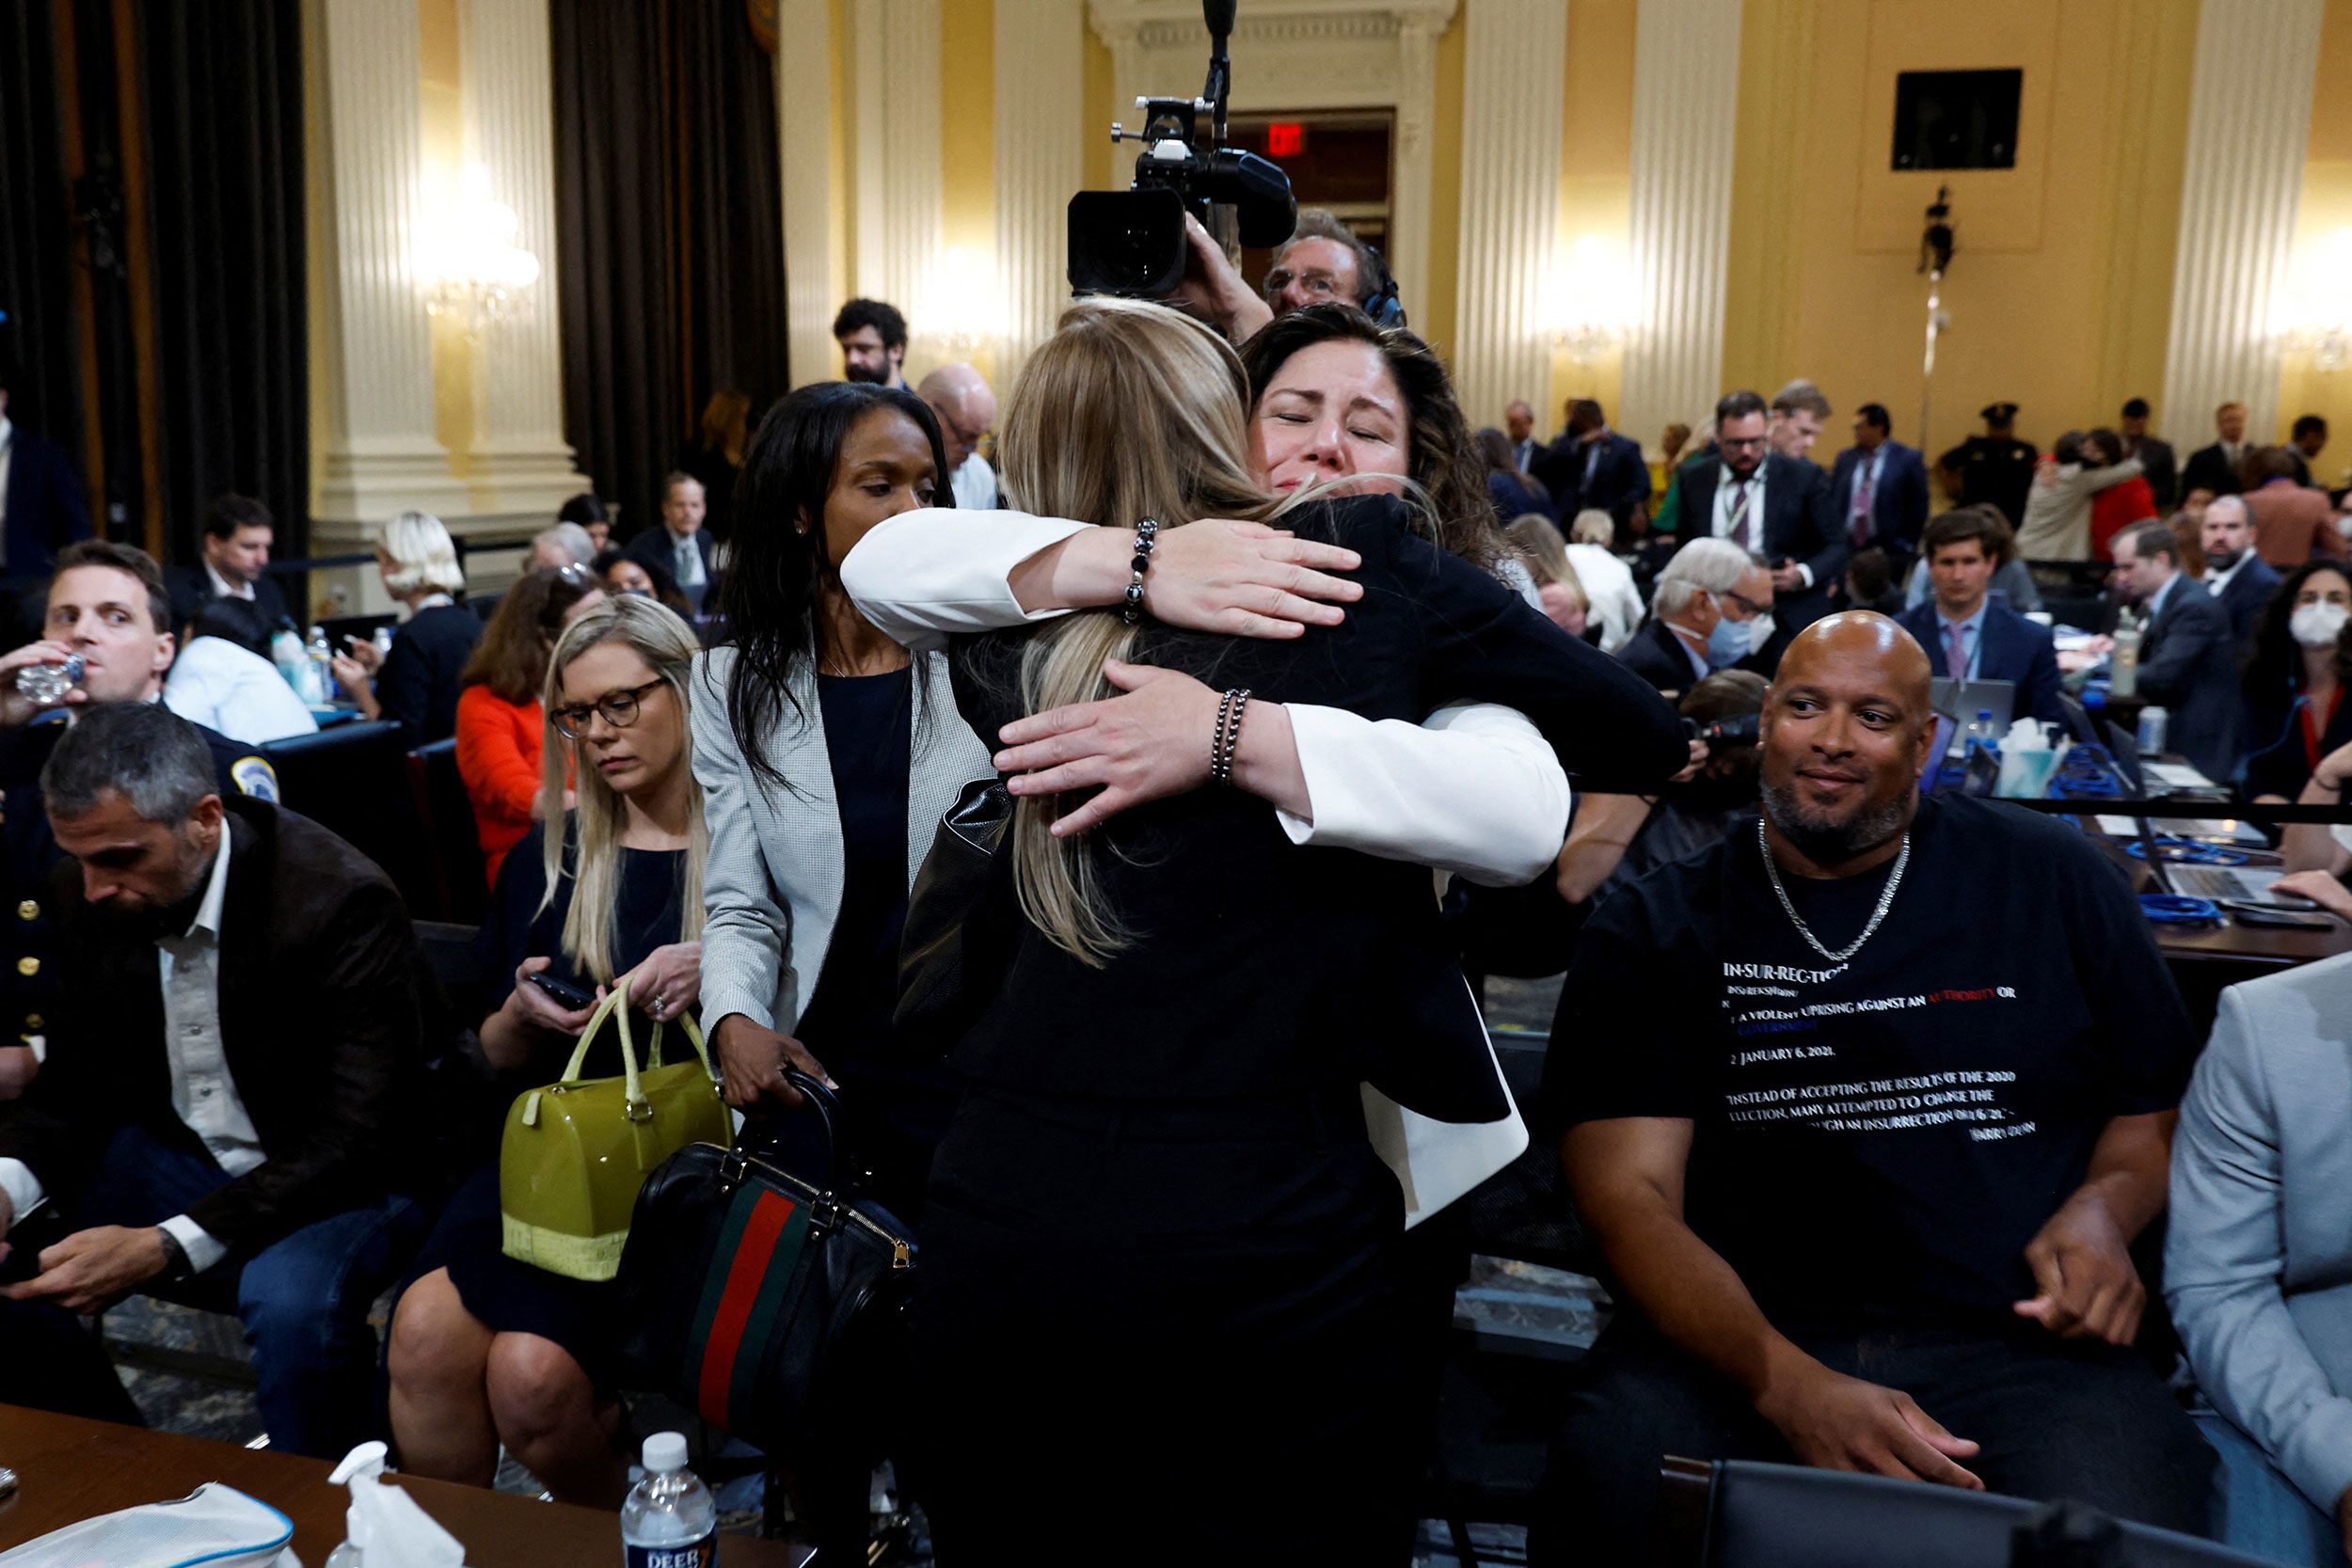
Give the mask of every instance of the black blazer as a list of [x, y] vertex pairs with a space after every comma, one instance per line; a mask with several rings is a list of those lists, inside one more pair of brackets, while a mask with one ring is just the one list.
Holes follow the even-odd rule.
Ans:
[[[1758, 552], [1773, 566], [1789, 561], [1809, 566], [1814, 582], [1809, 590], [1775, 596], [1776, 642], [1784, 643], [1791, 634], [1831, 611], [1831, 593], [1841, 583], [1851, 555], [1851, 546], [1838, 524], [1829, 476], [1816, 464], [1772, 452], [1764, 461], [1764, 525]], [[1711, 536], [1715, 499], [1724, 469], [1721, 462], [1707, 462], [1682, 469], [1679, 534], [1682, 540]]]
[[92, 537], [92, 529], [81, 491], [62, 447], [18, 425], [10, 436], [6, 514], [5, 569], [7, 577], [27, 578], [49, 575], [57, 552], [70, 543]]
[[2161, 612], [2146, 630], [2138, 654], [2137, 690], [2145, 703], [2166, 706], [2169, 715], [2167, 749], [2185, 756], [2216, 784], [2227, 784], [2236, 769], [2243, 711], [2236, 649], [2224, 610], [2199, 582], [2178, 575]]
[[[2239, 474], [2228, 457], [2221, 444], [2217, 442], [2193, 452], [2181, 478], [2182, 495], [2200, 487], [2217, 495], [2239, 494], [2243, 487]], [[2244, 447], [2250, 451], [2250, 443], [2243, 443]]]
[[2241, 653], [2249, 646], [2273, 594], [2283, 579], [2281, 575], [2249, 547], [2249, 554], [2223, 587], [2217, 599], [2229, 620], [2233, 642]]
[[[2010, 681], [2017, 687], [2013, 716], [2061, 724], [2066, 719], [2060, 701], [2060, 677], [2055, 656], [2053, 634], [1996, 600], [1989, 603], [1979, 632], [1978, 673], [1980, 679]], [[1898, 616], [1899, 623], [1928, 653], [1933, 676], [1949, 676], [1940, 619], [1932, 597]]]
[[[1371, 1081], [1404, 1104], [1448, 1120], [1488, 1121], [1504, 1114], [1483, 1030], [1422, 867], [1291, 842], [1265, 805], [1230, 789], [1203, 789], [1124, 811], [1091, 835], [1092, 867], [1131, 943], [1097, 969], [1060, 950], [1020, 916], [1000, 991], [953, 1053], [964, 1077], [1024, 1095], [1194, 1102], [1235, 1096], [1284, 1096]], [[1627, 668], [1561, 631], [1489, 575], [1412, 536], [1402, 502], [1372, 497], [1311, 504], [1287, 515], [1289, 527], [1359, 550], [1363, 595], [1342, 624], [1284, 642], [1203, 635], [1147, 625], [1131, 657], [1273, 702], [1332, 705], [1372, 719], [1412, 721], [1454, 701], [1495, 701], [1523, 712], [1588, 788], [1647, 793], [1687, 764], [1687, 748], [1675, 712]], [[957, 705], [976, 733], [990, 736], [1022, 711], [1016, 672], [1035, 627], [956, 640]]]
[[[2246, 702], [2247, 722], [2243, 796], [2249, 800], [2264, 795], [2276, 795], [2292, 803], [2297, 800], [2314, 767], [2305, 743], [2301, 721], [2305, 704], [2301, 691], [2284, 686], [2272, 692], [2249, 691]], [[2321, 758], [2352, 742], [2352, 702], [2339, 701], [2319, 736], [2317, 752]]]
[[[1890, 439], [1883, 444], [1877, 479], [1871, 496], [1869, 542], [1890, 549], [1899, 562], [1916, 551], [1929, 511], [1929, 486], [1923, 457], [1918, 451]], [[1850, 539], [1855, 481], [1866, 454], [1857, 447], [1839, 451], [1832, 475], [1831, 491], [1834, 517]]]
[[[220, 941], [218, 1000], [226, 1064], [264, 1151], [264, 1164], [188, 1207], [189, 1217], [239, 1256], [247, 1256], [302, 1226], [406, 1187], [430, 1138], [432, 1112], [416, 1101], [431, 987], [406, 914], [389, 879], [345, 843], [307, 819], [242, 797], [228, 802], [230, 862]], [[60, 864], [50, 887], [61, 937], [57, 960], [66, 981], [45, 1064], [24, 1097], [0, 1117], [0, 1154], [24, 1160], [68, 1214], [114, 1128], [139, 1124], [176, 1133], [156, 947], [142, 934], [86, 906], [78, 863]]]
[[[183, 631], [198, 610], [216, 595], [204, 563], [200, 562], [168, 568], [166, 574], [175, 632]], [[254, 583], [254, 604], [265, 626], [274, 633], [282, 623], [303, 627], [295, 622], [280, 586], [266, 573]]]
[[[1565, 524], [1583, 509], [1606, 510], [1618, 522], [1651, 493], [1651, 481], [1639, 441], [1610, 431], [1598, 438], [1599, 453], [1594, 457], [1587, 445], [1565, 434], [1535, 456], [1529, 472], [1544, 483], [1557, 503], [1555, 515]], [[1590, 484], [1585, 480], [1587, 459], [1593, 466]]]
[[[658, 523], [636, 533], [626, 547], [629, 558], [643, 564], [656, 566], [675, 578], [676, 575], [671, 536], [665, 525]], [[718, 583], [711, 528], [705, 526], [692, 535], [702, 561], [707, 583], [698, 599], [695, 591], [681, 582], [678, 587], [699, 615], [707, 615], [716, 605]]]
[[449, 604], [424, 609], [397, 629], [378, 674], [375, 689], [384, 718], [403, 724], [405, 743], [411, 750], [453, 736], [461, 673], [485, 626], [473, 610], [461, 604]]
[[1685, 692], [1703, 676], [1694, 673], [1683, 643], [1671, 628], [1653, 615], [1645, 622], [1614, 656], [1652, 687], [1663, 693]]
[[2153, 436], [2142, 436], [2127, 455], [2137, 457], [2143, 467], [2143, 476], [2150, 487], [2154, 501], [2162, 512], [2169, 513], [2176, 506], [2181, 490], [2175, 451], [2169, 443]]

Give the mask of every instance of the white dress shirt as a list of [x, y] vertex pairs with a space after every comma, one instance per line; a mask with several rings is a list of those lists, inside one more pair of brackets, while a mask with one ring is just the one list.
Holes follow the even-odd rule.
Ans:
[[[165, 1013], [167, 1052], [174, 1112], [231, 1180], [245, 1176], [265, 1162], [257, 1133], [228, 1069], [219, 1019], [219, 942], [230, 851], [226, 825], [202, 900], [186, 934], [156, 941]], [[183, 1213], [163, 1221], [160, 1227], [179, 1243], [194, 1272], [204, 1272], [225, 1258], [228, 1248]], [[0, 1159], [0, 1190], [6, 1190], [20, 1220], [45, 1201], [46, 1193], [30, 1168], [18, 1159]]]
[[957, 509], [967, 511], [991, 511], [996, 508], [998, 500], [998, 482], [991, 465], [977, 452], [973, 452], [955, 469], [950, 481]]
[[[1764, 548], [1765, 483], [1766, 466], [1760, 462], [1747, 482], [1747, 548], [1760, 555]], [[1722, 467], [1715, 492], [1710, 532], [1715, 538], [1733, 539], [1731, 520], [1737, 477], [1726, 464]]]
[[[1438, 711], [1419, 724], [1370, 720], [1343, 709], [1289, 703], [1286, 707], [1310, 800], [1308, 816], [1277, 811], [1278, 824], [1295, 845], [1335, 847], [1449, 871], [1484, 885], [1524, 885], [1551, 864], [1565, 836], [1570, 802], [1568, 782], [1550, 748], [1525, 715], [1497, 705], [1470, 705]], [[1024, 609], [1008, 580], [1023, 562], [1091, 525], [1009, 511], [993, 512], [984, 522], [952, 510], [924, 509], [897, 515], [871, 528], [841, 564], [842, 584], [869, 623], [903, 645], [918, 650], [944, 646], [951, 633], [982, 631], [1058, 618], [1068, 610]]]
[[210, 581], [214, 597], [231, 597], [251, 601], [256, 598], [256, 591], [250, 582], [233, 581], [222, 576], [207, 559], [204, 562], [204, 569]]
[[164, 686], [163, 700], [175, 714], [251, 746], [318, 731], [315, 718], [275, 666], [252, 652], [220, 637], [205, 636], [189, 642], [177, 657]]

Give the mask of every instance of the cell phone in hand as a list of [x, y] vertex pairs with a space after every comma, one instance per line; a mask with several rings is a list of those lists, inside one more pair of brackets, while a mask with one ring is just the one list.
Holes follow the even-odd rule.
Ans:
[[528, 976], [528, 981], [565, 1008], [576, 1011], [590, 1008], [596, 1004], [593, 993], [556, 978], [544, 971]]

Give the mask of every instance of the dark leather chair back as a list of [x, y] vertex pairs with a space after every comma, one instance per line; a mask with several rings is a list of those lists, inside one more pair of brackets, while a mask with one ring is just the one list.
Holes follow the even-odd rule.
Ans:
[[421, 832], [402, 768], [403, 729], [393, 721], [349, 722], [312, 734], [269, 742], [259, 749], [277, 773], [283, 805], [328, 829], [377, 864], [392, 879], [412, 910], [428, 906], [433, 895], [429, 872], [416, 850]]
[[414, 816], [421, 826], [432, 893], [431, 911], [438, 919], [477, 925], [486, 911], [485, 870], [470, 800], [455, 762], [455, 740], [450, 737], [406, 752], [405, 763]]
[[[2043, 1506], [2025, 1499], [1884, 1478], [1753, 1462], [1724, 1461], [1707, 1465], [1670, 1459], [1663, 1477], [1661, 1563], [1693, 1568], [1881, 1568], [1897, 1560], [1905, 1568], [2010, 1568], [2019, 1527], [2035, 1518]], [[2120, 1523], [2119, 1568], [2259, 1568], [2260, 1560], [2201, 1540], [2137, 1524]]]

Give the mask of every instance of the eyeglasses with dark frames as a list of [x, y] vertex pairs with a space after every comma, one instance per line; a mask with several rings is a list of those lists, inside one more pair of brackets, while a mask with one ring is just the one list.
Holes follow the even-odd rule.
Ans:
[[615, 729], [628, 728], [639, 718], [643, 700], [647, 693], [668, 683], [663, 679], [658, 678], [639, 686], [608, 692], [592, 704], [571, 705], [555, 710], [549, 717], [559, 734], [571, 740], [581, 739], [592, 715], [600, 715]]

